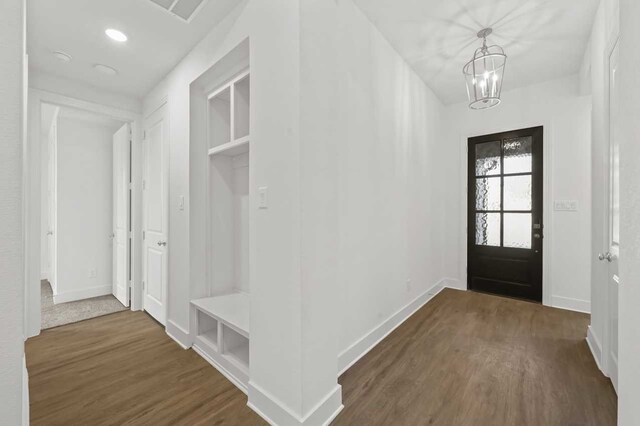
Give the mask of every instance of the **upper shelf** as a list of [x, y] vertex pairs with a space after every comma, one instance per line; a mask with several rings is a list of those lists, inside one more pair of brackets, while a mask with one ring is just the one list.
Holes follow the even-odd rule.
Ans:
[[192, 300], [191, 303], [201, 311], [221, 321], [245, 337], [249, 338], [250, 300], [250, 295], [243, 293], [235, 293], [226, 295]]
[[208, 151], [209, 156], [216, 155], [235, 156], [249, 151], [249, 136], [246, 136], [239, 139], [223, 144], [216, 146], [212, 148]]

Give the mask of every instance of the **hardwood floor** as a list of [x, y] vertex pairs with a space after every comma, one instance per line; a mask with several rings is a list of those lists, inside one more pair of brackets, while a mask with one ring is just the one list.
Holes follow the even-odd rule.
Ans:
[[397, 329], [342, 376], [344, 409], [333, 425], [401, 425], [548, 426], [589, 425], [605, 426], [616, 424], [617, 399], [609, 380], [599, 372], [585, 340], [586, 330], [589, 323], [589, 315], [550, 308], [527, 302], [476, 293], [446, 289]]
[[[340, 377], [345, 408], [333, 425], [589, 425], [608, 426], [616, 423], [616, 397], [609, 381], [599, 373], [584, 339], [588, 319], [587, 315], [543, 307], [539, 305], [475, 293], [445, 290]], [[160, 325], [141, 312], [123, 312], [45, 331], [39, 336], [28, 341], [26, 346], [30, 381], [32, 425], [261, 425], [265, 423], [246, 406], [246, 396], [192, 350], [184, 351], [166, 335]]]
[[29, 381], [32, 425], [247, 425], [261, 425], [265, 424], [246, 404], [246, 396], [191, 349], [186, 352], [166, 335], [163, 328], [145, 313], [126, 311], [43, 331], [41, 335], [27, 341], [26, 347]]

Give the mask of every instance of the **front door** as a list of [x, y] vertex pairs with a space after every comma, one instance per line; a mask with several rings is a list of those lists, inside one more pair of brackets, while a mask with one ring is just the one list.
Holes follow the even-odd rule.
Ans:
[[167, 275], [167, 247], [168, 221], [167, 214], [168, 180], [166, 142], [168, 136], [167, 121], [165, 114], [165, 107], [161, 107], [146, 120], [143, 145], [144, 165], [143, 188], [143, 216], [144, 220], [143, 253], [143, 308], [158, 321], [164, 325], [166, 321]]
[[538, 301], [542, 301], [543, 175], [543, 127], [532, 128], [471, 138], [468, 142], [468, 288], [473, 290]]

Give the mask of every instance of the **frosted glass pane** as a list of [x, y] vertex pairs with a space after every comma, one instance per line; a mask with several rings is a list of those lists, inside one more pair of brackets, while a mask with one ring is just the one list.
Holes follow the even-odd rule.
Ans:
[[500, 246], [500, 213], [476, 213], [476, 245], [493, 246]]
[[532, 198], [531, 175], [524, 176], [520, 176], [504, 177], [504, 210], [522, 210], [529, 211], [532, 207]]
[[499, 176], [492, 178], [476, 178], [476, 210], [484, 211], [485, 210], [500, 210], [501, 197], [500, 180]]
[[504, 141], [504, 174], [517, 173], [528, 173], [532, 171], [532, 137], [527, 137], [525, 138], [510, 139]]
[[532, 220], [532, 215], [529, 213], [504, 213], [504, 247], [531, 249]]
[[475, 146], [475, 153], [476, 163], [475, 167], [477, 176], [498, 175], [501, 171], [501, 164], [500, 160], [501, 154], [501, 142], [497, 141], [493, 142], [489, 142], [477, 144]]

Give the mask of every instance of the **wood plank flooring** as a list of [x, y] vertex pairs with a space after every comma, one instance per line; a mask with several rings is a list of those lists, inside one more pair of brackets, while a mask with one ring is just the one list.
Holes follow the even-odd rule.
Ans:
[[537, 304], [482, 294], [446, 289], [397, 329], [342, 376], [344, 409], [333, 425], [373, 424], [377, 425], [550, 426], [588, 425], [607, 426], [616, 424], [617, 400], [609, 380], [600, 373], [585, 341], [586, 330], [589, 323], [589, 315], [545, 307]]
[[[616, 424], [616, 397], [610, 383], [598, 370], [584, 340], [589, 317], [585, 315], [543, 307], [539, 305], [475, 293], [444, 290], [349, 370], [340, 377], [345, 408], [333, 425], [591, 425], [606, 426]], [[28, 341], [26, 347], [30, 381], [32, 425], [261, 425], [266, 424], [246, 406], [246, 396], [194, 352], [183, 350], [165, 334], [160, 325], [141, 312], [123, 312], [49, 330]]]
[[246, 396], [217, 371], [192, 350], [185, 351], [166, 335], [164, 329], [145, 313], [126, 311], [43, 331], [41, 335], [27, 341], [26, 347], [29, 382], [32, 425], [92, 425], [261, 425], [265, 424], [247, 405]]

